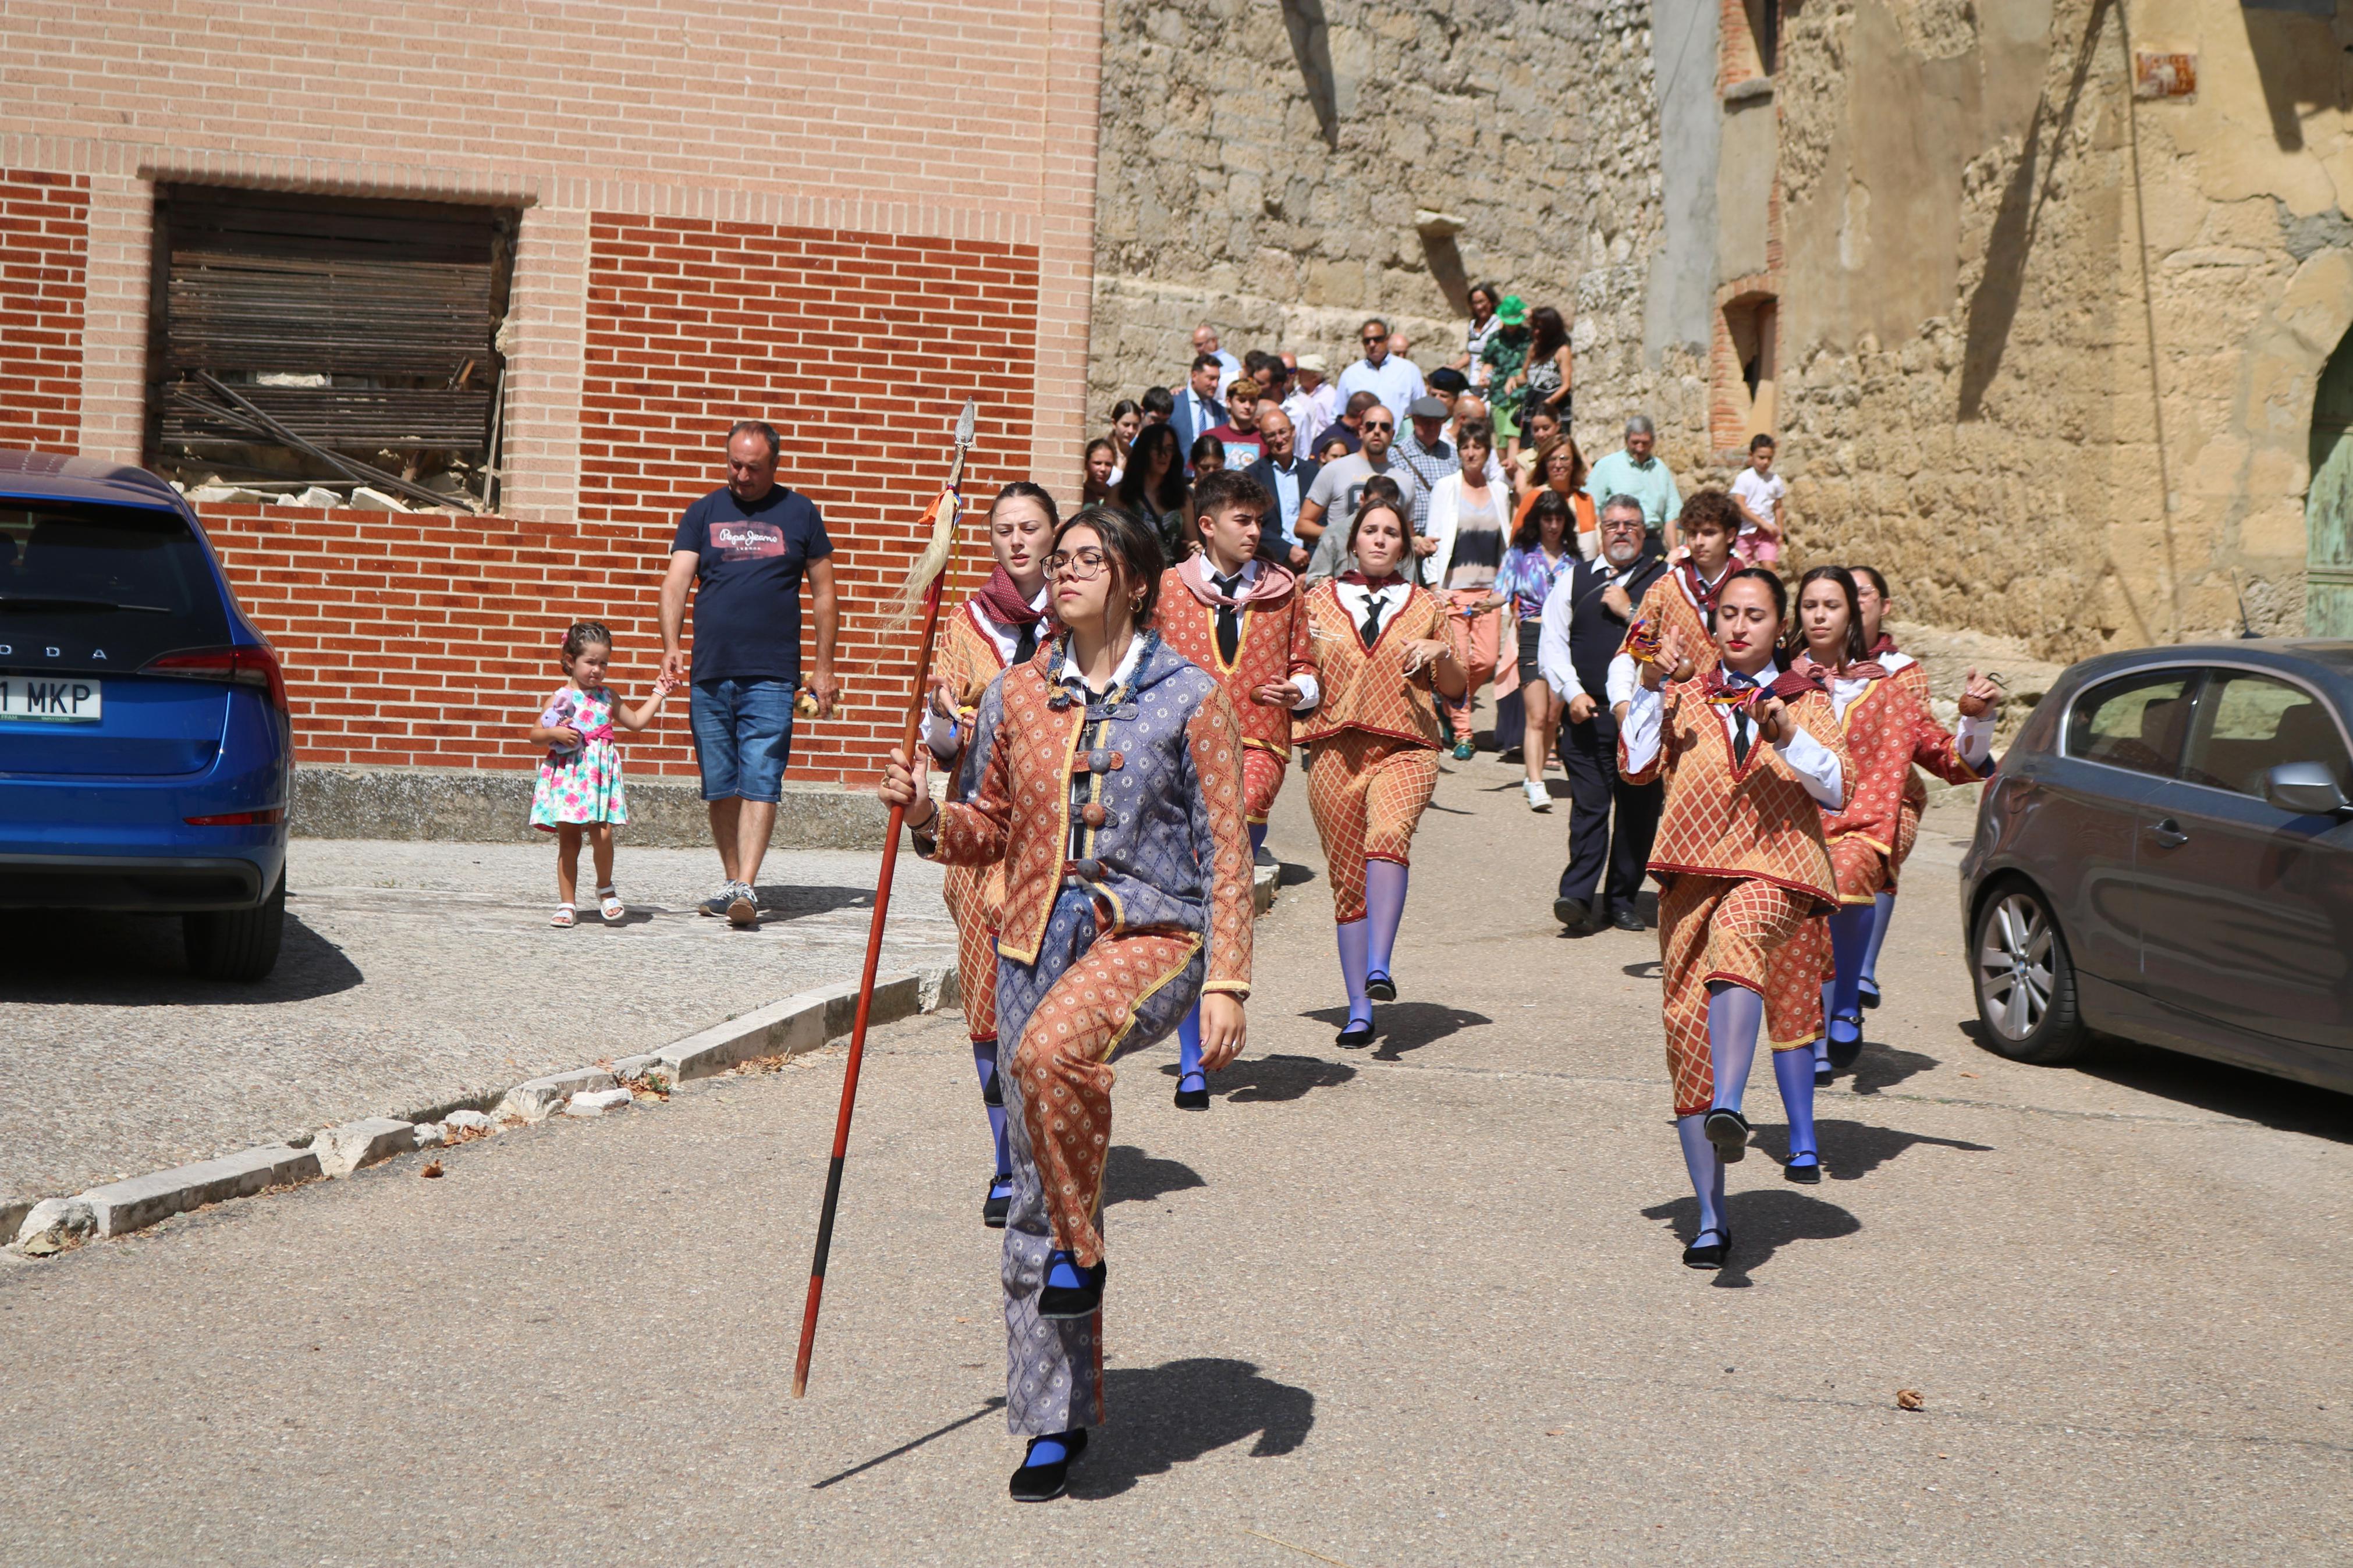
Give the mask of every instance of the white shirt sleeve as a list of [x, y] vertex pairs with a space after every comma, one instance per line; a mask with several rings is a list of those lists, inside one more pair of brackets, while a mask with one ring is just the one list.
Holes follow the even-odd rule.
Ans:
[[924, 731], [925, 742], [934, 758], [944, 763], [960, 754], [962, 740], [955, 720], [940, 714], [926, 704]]
[[1627, 773], [1641, 773], [1651, 766], [1659, 754], [1662, 740], [1664, 698], [1663, 689], [1653, 689], [1636, 683], [1629, 700], [1629, 710], [1620, 730]]
[[1638, 666], [1630, 654], [1620, 652], [1612, 657], [1606, 680], [1606, 700], [1613, 711], [1619, 704], [1629, 701], [1640, 684]]
[[1571, 609], [1569, 589], [1574, 581], [1574, 573], [1564, 576], [1546, 596], [1541, 612], [1538, 663], [1541, 675], [1563, 702], [1585, 691], [1574, 668], [1569, 637]]
[[1836, 756], [1807, 731], [1799, 728], [1789, 741], [1777, 747], [1784, 762], [1789, 765], [1809, 795], [1825, 808], [1837, 812], [1844, 804], [1841, 770]]
[[1291, 712], [1303, 713], [1314, 708], [1320, 700], [1320, 685], [1314, 673], [1311, 671], [1303, 671], [1289, 678], [1302, 691], [1302, 699], [1292, 706]]
[[1977, 717], [1962, 716], [1957, 727], [1956, 735], [1957, 749], [1963, 760], [1980, 773], [1986, 771], [1995, 728], [1995, 721], [1991, 716]]

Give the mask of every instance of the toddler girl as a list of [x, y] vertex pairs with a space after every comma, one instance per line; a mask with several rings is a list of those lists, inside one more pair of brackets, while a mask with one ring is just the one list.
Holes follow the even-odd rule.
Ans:
[[613, 826], [628, 819], [614, 725], [634, 731], [645, 729], [676, 684], [666, 675], [656, 681], [651, 697], [633, 710], [624, 707], [604, 682], [611, 656], [611, 633], [602, 623], [585, 621], [572, 624], [563, 642], [560, 663], [569, 679], [551, 699], [528, 735], [532, 743], [550, 748], [539, 766], [530, 821], [537, 828], [557, 834], [559, 904], [550, 924], [563, 929], [575, 925], [577, 862], [584, 831], [592, 845], [601, 918], [617, 923], [627, 911], [612, 883]]

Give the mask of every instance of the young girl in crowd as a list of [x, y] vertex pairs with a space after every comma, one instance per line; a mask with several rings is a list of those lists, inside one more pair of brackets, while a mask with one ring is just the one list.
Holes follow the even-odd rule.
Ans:
[[1412, 532], [1398, 501], [1367, 489], [1345, 541], [1357, 567], [1315, 585], [1306, 602], [1322, 697], [1314, 712], [1299, 726], [1297, 739], [1310, 746], [1309, 804], [1324, 847], [1335, 898], [1337, 943], [1350, 1011], [1336, 1043], [1359, 1047], [1375, 1038], [1371, 1003], [1396, 999], [1390, 964], [1407, 892], [1409, 842], [1435, 788], [1440, 732], [1430, 690], [1459, 698], [1467, 679], [1446, 637], [1445, 614], [1437, 599], [1399, 574]]
[[1740, 1108], [1761, 1031], [1768, 1030], [1780, 1081], [1782, 1054], [1802, 1066], [1810, 1105], [1812, 1042], [1819, 1030], [1819, 966], [1784, 951], [1808, 920], [1836, 909], [1837, 894], [1820, 809], [1842, 808], [1853, 770], [1828, 700], [1812, 682], [1778, 668], [1775, 653], [1788, 626], [1788, 590], [1772, 572], [1746, 568], [1723, 583], [1715, 609], [1716, 663], [1670, 684], [1658, 633], [1648, 622], [1630, 627], [1629, 644], [1641, 670], [1620, 735], [1621, 776], [1633, 784], [1664, 778], [1663, 811], [1650, 870], [1661, 884], [1663, 1015], [1678, 1135], [1699, 1203], [1698, 1230], [1683, 1257], [1687, 1267], [1715, 1269], [1725, 1264], [1733, 1239], [1724, 1210], [1724, 1165], [1743, 1157], [1750, 1131]]
[[1741, 565], [1775, 565], [1780, 558], [1784, 505], [1788, 493], [1787, 482], [1771, 471], [1777, 447], [1771, 436], [1760, 433], [1751, 439], [1747, 467], [1734, 480], [1730, 492], [1743, 517], [1734, 555]]
[[1089, 442], [1085, 450], [1082, 496], [1085, 504], [1106, 504], [1113, 500], [1115, 493], [1113, 488], [1119, 477], [1114, 445], [1108, 437], [1098, 437]]
[[[1248, 475], [1227, 472], [1203, 478], [1192, 493], [1194, 553], [1164, 574], [1157, 603], [1158, 630], [1169, 647], [1214, 675], [1237, 710], [1242, 739], [1245, 823], [1254, 856], [1263, 844], [1271, 808], [1283, 781], [1290, 752], [1293, 715], [1315, 707], [1319, 690], [1303, 595], [1292, 572], [1255, 554], [1272, 498]], [[1174, 1103], [1181, 1110], [1207, 1110], [1210, 1101], [1202, 1068], [1198, 1005], [1179, 1025], [1179, 1078]]]
[[1151, 528], [1123, 511], [1090, 507], [1061, 524], [1047, 560], [1060, 631], [1040, 656], [992, 681], [974, 719], [968, 766], [978, 782], [970, 799], [934, 805], [922, 767], [894, 750], [880, 793], [886, 805], [904, 807], [918, 852], [951, 865], [1005, 867], [1006, 890], [998, 936], [997, 994], [1014, 1188], [1001, 1265], [1008, 1347], [1008, 1426], [1031, 1442], [1009, 1488], [1016, 1501], [1057, 1497], [1092, 1426], [1103, 1420], [1100, 1309], [1106, 1279], [1100, 1215], [1104, 1163], [1112, 1146], [1112, 1059], [1165, 1038], [1199, 997], [1205, 1068], [1222, 1068], [1243, 1045], [1253, 928], [1250, 858], [1242, 819], [1242, 742], [1235, 709], [1215, 679], [1164, 644], [1152, 627], [1164, 565]]
[[1535, 494], [1532, 507], [1523, 510], [1496, 585], [1509, 596], [1517, 621], [1516, 655], [1525, 716], [1523, 754], [1525, 774], [1523, 789], [1532, 810], [1550, 811], [1551, 800], [1544, 783], [1546, 764], [1563, 718], [1563, 706], [1544, 679], [1539, 665], [1543, 606], [1554, 585], [1575, 566], [1577, 558], [1568, 541], [1574, 524], [1567, 499], [1546, 489]]
[[[987, 529], [995, 566], [985, 585], [959, 606], [944, 630], [933, 674], [925, 740], [933, 757], [945, 766], [969, 756], [976, 714], [988, 687], [1004, 670], [1029, 663], [1055, 625], [1047, 608], [1045, 557], [1059, 517], [1052, 496], [1033, 482], [1016, 481], [1002, 488], [990, 510]], [[1010, 1202], [1013, 1177], [998, 1068], [996, 941], [1004, 897], [1003, 867], [955, 865], [946, 869], [943, 893], [958, 931], [958, 967], [962, 1002], [996, 1156], [983, 1206], [984, 1225], [1001, 1228]], [[956, 771], [949, 798], [968, 802], [977, 783], [970, 767]]]
[[667, 676], [657, 679], [650, 697], [634, 710], [624, 707], [605, 682], [611, 658], [612, 636], [603, 624], [585, 620], [571, 625], [562, 644], [560, 663], [568, 679], [551, 698], [527, 735], [532, 744], [549, 748], [539, 765], [530, 818], [532, 826], [557, 836], [559, 904], [550, 924], [567, 929], [575, 923], [577, 860], [584, 835], [591, 845], [601, 917], [608, 923], [620, 921], [627, 910], [612, 882], [613, 826], [628, 820], [619, 751], [614, 741], [615, 725], [633, 732], [645, 729], [676, 685]]

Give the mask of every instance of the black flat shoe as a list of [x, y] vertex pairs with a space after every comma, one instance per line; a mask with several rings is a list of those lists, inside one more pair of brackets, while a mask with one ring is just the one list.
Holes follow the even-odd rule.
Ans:
[[1565, 928], [1572, 931], [1582, 933], [1597, 929], [1592, 910], [1586, 903], [1574, 899], [1560, 897], [1553, 901], [1552, 909], [1556, 921]]
[[[1065, 1492], [1070, 1464], [1084, 1452], [1087, 1443], [1087, 1429], [1081, 1427], [1061, 1435], [1058, 1439], [1064, 1447], [1064, 1458], [1048, 1464], [1026, 1463], [1010, 1477], [1009, 1489], [1011, 1500], [1019, 1502], [1042, 1502], [1060, 1496]], [[1029, 1451], [1034, 1452], [1037, 1444], [1047, 1438], [1031, 1438]]]
[[1350, 1024], [1339, 1031], [1335, 1037], [1335, 1044], [1342, 1048], [1359, 1048], [1370, 1045], [1376, 1037], [1376, 1029], [1371, 1022]]
[[1784, 1172], [1785, 1180], [1799, 1184], [1819, 1184], [1822, 1179], [1822, 1170], [1817, 1154], [1813, 1163], [1800, 1165], [1793, 1161], [1785, 1163]]
[[1860, 1056], [1864, 1045], [1860, 1015], [1836, 1015], [1830, 1020], [1827, 1032], [1829, 1061], [1833, 1069], [1842, 1071], [1852, 1068]]
[[1700, 1238], [1713, 1234], [1720, 1238], [1716, 1241], [1703, 1246], [1695, 1237], [1694, 1243], [1684, 1249], [1682, 1259], [1684, 1266], [1696, 1269], [1722, 1269], [1726, 1264], [1732, 1238], [1728, 1226], [1719, 1226], [1699, 1232]]
[[1882, 994], [1874, 980], [1864, 979], [1860, 982], [1860, 997], [1862, 1005], [1867, 1009], [1874, 1009], [1881, 1005]]
[[1181, 1086], [1187, 1079], [1203, 1078], [1199, 1073], [1187, 1073], [1179, 1078], [1180, 1086], [1174, 1094], [1174, 1103], [1176, 1109], [1190, 1110], [1205, 1110], [1209, 1108], [1210, 1100], [1204, 1078], [1199, 1088], [1187, 1089]]
[[1004, 1228], [1007, 1224], [1011, 1194], [1012, 1180], [1010, 1173], [1001, 1173], [992, 1180], [983, 1207], [984, 1226], [989, 1228]]
[[1744, 1158], [1750, 1133], [1750, 1126], [1738, 1111], [1718, 1107], [1708, 1112], [1704, 1122], [1704, 1132], [1715, 1148], [1720, 1160], [1725, 1163], [1737, 1163]]
[[1394, 1002], [1397, 998], [1397, 988], [1391, 976], [1384, 973], [1368, 975], [1366, 982], [1366, 994], [1369, 999], [1377, 1002]]
[[1050, 1283], [1043, 1286], [1039, 1293], [1037, 1310], [1039, 1318], [1051, 1321], [1082, 1319], [1090, 1316], [1100, 1307], [1107, 1274], [1106, 1263], [1100, 1261], [1091, 1268], [1081, 1271], [1084, 1283], [1076, 1287], [1059, 1287]]
[[1620, 909], [1612, 913], [1609, 922], [1618, 931], [1639, 933], [1647, 931], [1650, 928], [1639, 914], [1630, 910]]
[[1814, 1084], [1817, 1089], [1831, 1087], [1835, 1081], [1835, 1070], [1825, 1062], [1817, 1064], [1814, 1079]]

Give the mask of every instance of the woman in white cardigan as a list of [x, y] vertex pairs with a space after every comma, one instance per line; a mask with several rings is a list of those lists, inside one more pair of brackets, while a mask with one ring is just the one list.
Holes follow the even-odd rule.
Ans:
[[1503, 628], [1508, 598], [1496, 591], [1497, 577], [1511, 529], [1511, 499], [1500, 487], [1489, 484], [1487, 468], [1493, 447], [1493, 426], [1483, 420], [1466, 421], [1456, 434], [1461, 469], [1439, 480], [1431, 491], [1428, 527], [1436, 548], [1422, 561], [1423, 581], [1446, 608], [1449, 642], [1468, 679], [1461, 695], [1445, 699], [1454, 735], [1453, 757], [1461, 762], [1473, 756], [1471, 724], [1474, 694], [1497, 668], [1504, 644]]

